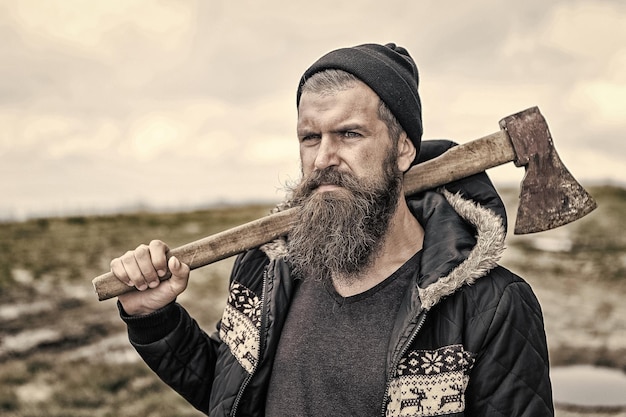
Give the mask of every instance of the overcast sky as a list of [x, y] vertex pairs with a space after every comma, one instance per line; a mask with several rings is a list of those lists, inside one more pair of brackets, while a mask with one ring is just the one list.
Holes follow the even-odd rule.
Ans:
[[[497, 131], [499, 119], [537, 104], [547, 120], [558, 152], [572, 173], [585, 184], [609, 181], [626, 185], [626, 2], [619, 0], [523, 0], [425, 1], [421, 0], [351, 1], [243, 0], [167, 1], [0, 0], [0, 218], [22, 218], [43, 213], [100, 212], [136, 204], [160, 208], [185, 207], [219, 201], [281, 200], [283, 183], [299, 179], [298, 147], [295, 132], [295, 88], [302, 72], [321, 55], [335, 48], [373, 42], [394, 42], [408, 49], [420, 68], [420, 90], [424, 111], [424, 138], [451, 138], [462, 143]], [[523, 174], [519, 169], [508, 167], [489, 171], [496, 184], [519, 183]]]

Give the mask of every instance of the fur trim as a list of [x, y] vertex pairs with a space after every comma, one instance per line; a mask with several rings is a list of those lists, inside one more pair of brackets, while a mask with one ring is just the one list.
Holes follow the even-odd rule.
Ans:
[[442, 298], [452, 294], [464, 284], [470, 285], [496, 267], [501, 257], [505, 247], [504, 242], [506, 234], [501, 218], [492, 211], [462, 197], [458, 194], [453, 194], [444, 189], [441, 192], [459, 215], [477, 229], [476, 244], [465, 261], [460, 264], [445, 277], [441, 277], [438, 281], [425, 288], [419, 288], [419, 294], [423, 308], [428, 310], [438, 303]]
[[284, 237], [282, 237], [263, 245], [260, 248], [268, 257], [271, 261], [278, 258], [284, 258], [288, 255], [287, 243]]

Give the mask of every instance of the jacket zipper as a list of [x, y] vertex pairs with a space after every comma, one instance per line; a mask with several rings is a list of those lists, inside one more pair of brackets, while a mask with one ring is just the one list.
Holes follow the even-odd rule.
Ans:
[[[402, 350], [395, 356], [388, 374], [384, 394], [386, 398], [392, 378], [395, 371], [400, 360], [404, 355], [407, 351], [410, 346], [415, 340], [425, 321], [426, 317], [426, 310], [423, 310], [420, 314], [420, 318], [412, 332], [407, 342], [404, 346]], [[384, 417], [386, 413], [387, 404], [384, 397], [383, 402], [381, 410], [381, 416]]]
[[[238, 406], [240, 402], [244, 392], [255, 373], [257, 368], [261, 361], [265, 330], [266, 322], [266, 315], [264, 310], [261, 316], [261, 322], [259, 332], [259, 353], [258, 360], [255, 366], [252, 371], [243, 382], [233, 404], [230, 416], [235, 417], [237, 412]], [[264, 308], [264, 303], [266, 294], [268, 277], [268, 270], [267, 267], [264, 271], [263, 280], [261, 300], [260, 302], [261, 308]]]

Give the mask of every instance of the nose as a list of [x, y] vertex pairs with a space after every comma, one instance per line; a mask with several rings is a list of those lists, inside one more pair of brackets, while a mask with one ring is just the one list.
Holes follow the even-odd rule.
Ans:
[[328, 137], [324, 136], [321, 140], [317, 152], [314, 163], [314, 168], [317, 170], [322, 170], [329, 167], [339, 165], [340, 161], [338, 153], [338, 145], [332, 137]]

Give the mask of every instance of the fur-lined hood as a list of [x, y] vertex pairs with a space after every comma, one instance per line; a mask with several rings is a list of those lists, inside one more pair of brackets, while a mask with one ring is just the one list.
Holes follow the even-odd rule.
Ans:
[[[428, 310], [438, 303], [443, 298], [452, 294], [465, 284], [470, 285], [494, 268], [502, 255], [506, 233], [506, 220], [492, 210], [462, 197], [459, 193], [455, 194], [443, 189], [438, 192], [425, 192], [408, 200], [409, 207], [425, 230], [425, 236], [420, 274], [417, 278], [418, 293], [421, 307]], [[288, 254], [285, 239], [279, 239], [265, 245], [261, 248], [270, 259], [283, 258]]]
[[506, 230], [502, 218], [493, 211], [455, 194], [444, 190], [440, 193], [424, 193], [420, 199], [410, 201], [409, 205], [425, 230], [425, 237], [420, 276], [418, 280], [420, 300], [423, 308], [429, 309], [436, 304], [444, 297], [450, 295], [465, 284], [470, 285], [496, 267], [504, 249]]

